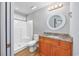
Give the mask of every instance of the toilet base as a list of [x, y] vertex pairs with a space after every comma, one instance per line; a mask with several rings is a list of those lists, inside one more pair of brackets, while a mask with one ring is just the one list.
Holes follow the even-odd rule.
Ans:
[[31, 52], [35, 52], [37, 48], [36, 46], [32, 46], [30, 47], [29, 48], [30, 53]]

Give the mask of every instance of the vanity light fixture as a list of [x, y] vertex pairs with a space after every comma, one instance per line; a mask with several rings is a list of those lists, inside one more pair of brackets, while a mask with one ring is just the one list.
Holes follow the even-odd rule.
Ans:
[[50, 11], [56, 8], [53, 7], [55, 6], [51, 6], [47, 9]]
[[52, 5], [48, 7], [49, 12], [50, 11], [63, 7], [63, 4], [61, 3], [57, 3], [59, 4]]
[[53, 8], [53, 7], [50, 3], [48, 6], [48, 10], [54, 9]]

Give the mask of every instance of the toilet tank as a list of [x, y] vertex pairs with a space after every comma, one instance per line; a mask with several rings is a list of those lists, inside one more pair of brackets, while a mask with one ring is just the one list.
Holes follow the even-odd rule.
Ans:
[[34, 40], [37, 40], [38, 42], [39, 38], [39, 34], [34, 34]]

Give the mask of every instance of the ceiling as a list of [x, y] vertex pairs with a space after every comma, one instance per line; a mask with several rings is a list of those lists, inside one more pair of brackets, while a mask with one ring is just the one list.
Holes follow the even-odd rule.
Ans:
[[[14, 5], [15, 12], [20, 13], [26, 15], [27, 15], [37, 10], [46, 6], [50, 4], [50, 2], [15, 2]], [[32, 10], [31, 6], [32, 7], [33, 6], [38, 7], [36, 9]]]

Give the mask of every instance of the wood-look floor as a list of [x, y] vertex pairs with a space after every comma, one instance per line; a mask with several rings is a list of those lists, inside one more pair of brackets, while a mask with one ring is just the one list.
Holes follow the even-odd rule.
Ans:
[[39, 53], [38, 49], [34, 52], [33, 53], [29, 52], [28, 48], [26, 48], [24, 49], [14, 55], [17, 56], [40, 56]]

